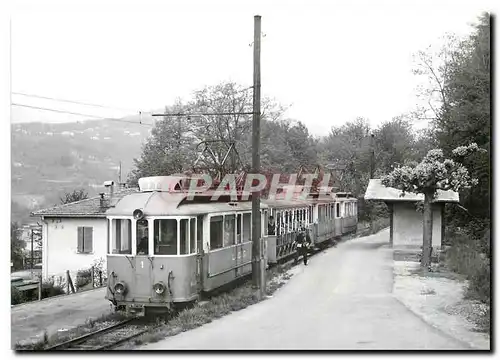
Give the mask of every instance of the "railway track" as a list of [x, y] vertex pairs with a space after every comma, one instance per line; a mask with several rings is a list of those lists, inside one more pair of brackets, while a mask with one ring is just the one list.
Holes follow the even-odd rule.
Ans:
[[45, 349], [49, 351], [64, 350], [91, 351], [109, 350], [114, 348], [121, 344], [134, 338], [150, 330], [150, 326], [143, 324], [139, 324], [135, 318], [133, 318], [112, 325], [96, 331], [67, 341]]

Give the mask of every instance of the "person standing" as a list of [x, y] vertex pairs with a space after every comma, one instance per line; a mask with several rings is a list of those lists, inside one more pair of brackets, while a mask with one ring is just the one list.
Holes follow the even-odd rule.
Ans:
[[276, 226], [273, 215], [272, 217], [271, 215], [268, 220], [268, 235], [275, 235], [275, 228]]
[[301, 256], [303, 257], [304, 265], [307, 265], [308, 261], [308, 250], [311, 243], [311, 239], [308, 233], [305, 228], [302, 228], [300, 232], [297, 235], [296, 241], [297, 245], [297, 250], [295, 254], [295, 261], [296, 265], [298, 262], [298, 258]]

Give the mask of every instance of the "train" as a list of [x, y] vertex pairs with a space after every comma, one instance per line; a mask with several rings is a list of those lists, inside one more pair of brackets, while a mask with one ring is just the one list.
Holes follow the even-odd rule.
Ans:
[[[106, 298], [118, 309], [143, 317], [147, 311], [171, 311], [179, 307], [199, 300], [202, 296], [251, 274], [252, 270], [252, 199], [241, 196], [220, 195], [214, 202], [214, 193], [209, 191], [201, 192], [190, 197], [185, 190], [189, 177], [173, 176], [139, 178], [139, 191], [125, 196], [107, 211], [108, 231], [108, 245], [107, 264], [108, 280]], [[263, 258], [267, 266], [272, 266], [295, 255], [297, 251], [295, 241], [298, 232], [303, 227], [309, 230], [313, 246], [317, 248], [324, 247], [339, 236], [357, 231], [357, 200], [349, 193], [336, 193], [331, 189], [325, 189], [321, 195], [312, 192], [307, 199], [288, 196], [286, 188], [280, 196], [268, 197], [260, 201], [261, 231]], [[269, 229], [270, 218], [276, 224]]]

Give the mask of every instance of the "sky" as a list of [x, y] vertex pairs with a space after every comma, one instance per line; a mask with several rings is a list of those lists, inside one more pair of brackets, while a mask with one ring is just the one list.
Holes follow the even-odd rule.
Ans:
[[[10, 102], [38, 107], [46, 107], [102, 117], [116, 117], [159, 109], [179, 98], [187, 99], [194, 90], [223, 81], [235, 81], [246, 87], [253, 84], [253, 35], [254, 15], [262, 15], [262, 95], [274, 98], [288, 108], [285, 117], [302, 121], [313, 135], [326, 135], [332, 126], [339, 126], [358, 117], [366, 117], [374, 127], [391, 118], [414, 109], [417, 101], [415, 89], [420, 80], [412, 72], [412, 54], [434, 43], [448, 31], [463, 36], [471, 31], [470, 23], [475, 21], [481, 12], [490, 8], [482, 2], [407, 1], [403, 2], [379, 1], [375, 2], [353, 1], [311, 1], [161, 2], [86, 2], [87, 5], [71, 6], [59, 3], [52, 6], [35, 4], [27, 8], [19, 6], [11, 18], [11, 92], [21, 93], [96, 104], [111, 108], [82, 106], [13, 94]], [[89, 118], [12, 106], [11, 122], [41, 121], [60, 122], [81, 120]]]

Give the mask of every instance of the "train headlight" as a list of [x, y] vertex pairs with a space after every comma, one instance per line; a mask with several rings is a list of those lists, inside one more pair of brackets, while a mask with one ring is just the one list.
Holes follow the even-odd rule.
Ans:
[[161, 295], [165, 292], [166, 288], [165, 284], [162, 282], [157, 282], [153, 287], [154, 290], [156, 294]]
[[125, 283], [121, 282], [119, 282], [115, 284], [114, 289], [115, 293], [121, 295], [123, 295], [124, 294], [126, 290], [126, 286]]

